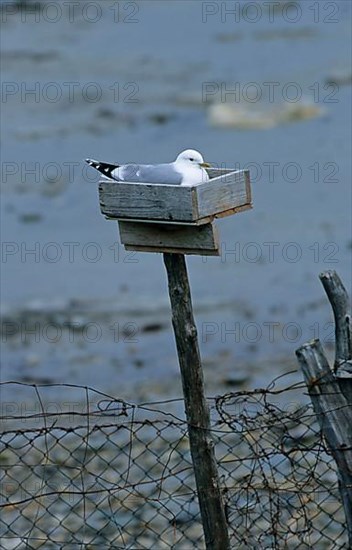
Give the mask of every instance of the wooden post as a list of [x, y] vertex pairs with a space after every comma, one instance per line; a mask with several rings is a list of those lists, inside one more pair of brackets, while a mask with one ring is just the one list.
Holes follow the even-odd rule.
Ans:
[[348, 309], [348, 295], [337, 273], [332, 270], [319, 275], [334, 311], [336, 342], [335, 375], [330, 367], [319, 340], [315, 340], [306, 344], [297, 350], [296, 354], [304, 375], [310, 397], [322, 431], [337, 465], [339, 488], [345, 512], [349, 542], [349, 548], [352, 548], [352, 415], [351, 368], [351, 339]]
[[205, 538], [206, 550], [230, 550], [230, 544], [228, 535], [226, 518], [219, 483], [213, 443], [210, 430], [210, 417], [204, 391], [203, 375], [193, 311], [185, 258], [183, 254], [176, 254], [164, 253], [164, 261], [167, 271], [169, 291], [172, 311], [172, 319], [176, 342], [182, 381], [191, 453]]
[[352, 378], [352, 347], [351, 324], [351, 317], [349, 313], [349, 296], [341, 280], [334, 270], [321, 273], [320, 278], [325, 290], [333, 310], [335, 322], [335, 339], [336, 345], [334, 371], [338, 378]]

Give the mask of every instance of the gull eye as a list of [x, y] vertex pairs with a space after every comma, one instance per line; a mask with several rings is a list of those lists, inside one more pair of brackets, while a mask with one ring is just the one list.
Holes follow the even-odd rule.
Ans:
[[194, 158], [191, 158], [188, 160], [193, 161], [194, 161]]

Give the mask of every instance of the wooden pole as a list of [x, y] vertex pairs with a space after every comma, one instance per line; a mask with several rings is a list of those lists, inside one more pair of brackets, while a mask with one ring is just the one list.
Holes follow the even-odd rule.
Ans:
[[182, 381], [191, 453], [205, 538], [206, 550], [230, 550], [230, 544], [228, 535], [226, 517], [220, 489], [214, 450], [214, 444], [211, 436], [209, 411], [206, 401], [204, 389], [203, 375], [197, 336], [197, 331], [194, 320], [190, 290], [185, 259], [184, 255], [165, 253], [164, 258], [168, 279], [169, 293], [172, 311], [172, 319], [176, 342]]
[[332, 270], [321, 273], [319, 277], [322, 283], [333, 310], [335, 322], [335, 360], [334, 369], [335, 373], [338, 378], [352, 378], [352, 345], [351, 322], [351, 317], [349, 311], [350, 307], [348, 294], [341, 280], [336, 271]]
[[340, 389], [340, 385], [331, 370], [319, 341], [315, 340], [303, 346], [296, 351], [297, 357], [302, 369], [315, 412], [323, 434], [339, 469], [337, 472], [340, 492], [345, 512], [349, 541], [349, 548], [352, 548], [352, 408]]
[[323, 434], [337, 465], [339, 488], [345, 512], [349, 542], [349, 548], [352, 548], [352, 379], [352, 358], [351, 329], [348, 294], [335, 270], [321, 273], [320, 278], [332, 307], [335, 320], [335, 331], [336, 345], [334, 373], [330, 367], [319, 340], [315, 340], [306, 344], [297, 350], [296, 354], [304, 375], [310, 397]]

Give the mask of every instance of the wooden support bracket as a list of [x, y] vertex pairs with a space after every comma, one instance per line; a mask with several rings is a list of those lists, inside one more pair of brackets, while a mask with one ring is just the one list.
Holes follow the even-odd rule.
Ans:
[[219, 256], [220, 252], [218, 233], [214, 223], [209, 223], [201, 226], [163, 224], [123, 221], [118, 221], [121, 243], [125, 245], [126, 250], [130, 250], [146, 252], [163, 252], [199, 255], [208, 255]]

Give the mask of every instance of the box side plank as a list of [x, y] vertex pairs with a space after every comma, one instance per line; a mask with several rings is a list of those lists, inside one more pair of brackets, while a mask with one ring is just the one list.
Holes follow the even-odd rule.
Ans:
[[232, 169], [212, 168], [206, 169], [207, 172], [210, 179], [216, 178], [220, 176], [225, 176], [236, 171], [234, 168]]
[[251, 202], [249, 176], [248, 171], [241, 170], [215, 178], [195, 188], [197, 195], [197, 217], [202, 218], [207, 216], [220, 214], [237, 208], [247, 206], [249, 209]]
[[195, 212], [192, 188], [187, 187], [164, 185], [138, 184], [128, 183], [117, 183], [109, 180], [100, 182], [99, 187], [99, 193], [101, 210], [103, 214], [111, 218], [130, 218], [144, 220], [155, 220], [193, 222], [195, 218]]
[[121, 241], [127, 250], [138, 250], [156, 252], [174, 252], [186, 254], [208, 254], [219, 255], [219, 243], [217, 230], [214, 224], [207, 224], [199, 226], [174, 226], [167, 224], [153, 224], [140, 222], [120, 221], [118, 222]]
[[164, 247], [161, 249], [150, 247], [145, 246], [129, 245], [125, 245], [125, 250], [128, 251], [144, 252], [159, 253], [169, 253], [189, 255], [214, 256], [220, 256], [220, 249], [186, 249], [185, 250], [177, 248]]

